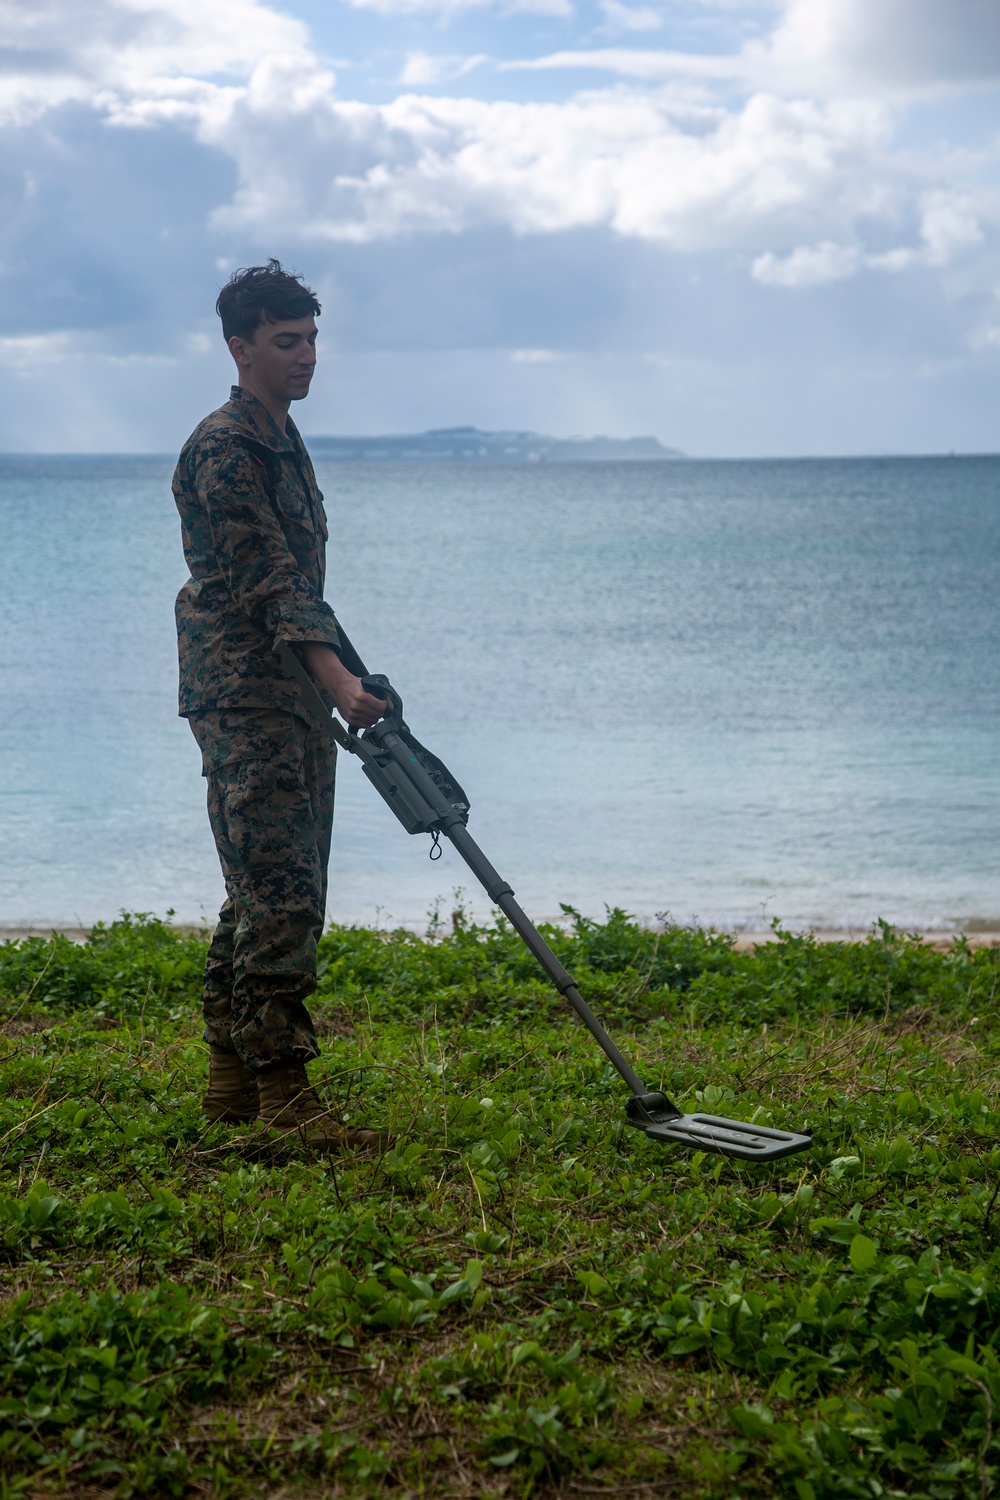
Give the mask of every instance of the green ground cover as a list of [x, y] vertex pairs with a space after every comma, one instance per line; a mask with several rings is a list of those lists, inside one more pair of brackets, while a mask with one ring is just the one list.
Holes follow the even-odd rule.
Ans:
[[431, 936], [335, 928], [323, 941], [317, 1005], [326, 1050], [315, 1074], [353, 1122], [393, 1126], [400, 1139], [384, 1157], [315, 1159], [243, 1127], [204, 1126], [197, 1103], [206, 1065], [196, 1014], [203, 941], [140, 918], [97, 928], [84, 945], [57, 938], [0, 945], [0, 1238], [4, 1312], [0, 1346], [0, 1495], [525, 1495], [985, 1497], [1000, 1477], [1000, 1106], [996, 1095], [998, 950], [938, 952], [883, 928], [861, 945], [827, 945], [788, 935], [753, 954], [736, 953], [727, 937], [683, 929], [649, 933], [615, 912], [602, 925], [571, 918], [550, 939], [645, 1076], [680, 1102], [815, 1131], [814, 1152], [762, 1168], [656, 1146], [622, 1125], [623, 1092], [580, 1025], [550, 993], [509, 931], [471, 927], [458, 913], [452, 929]]

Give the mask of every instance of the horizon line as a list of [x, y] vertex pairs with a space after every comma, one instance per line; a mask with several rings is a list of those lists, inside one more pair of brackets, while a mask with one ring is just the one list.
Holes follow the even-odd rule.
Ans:
[[[866, 452], [779, 454], [691, 454], [683, 451], [679, 457], [592, 460], [580, 459], [591, 466], [595, 462], [620, 462], [632, 464], [735, 463], [864, 461], [898, 459], [969, 459], [1000, 458], [1000, 450], [935, 450], [921, 451], [874, 450]], [[177, 461], [172, 450], [114, 449], [88, 450], [33, 450], [0, 448], [0, 461], [7, 459], [157, 459]], [[302, 434], [304, 442], [327, 440], [371, 442], [390, 437], [419, 437], [427, 434], [382, 434]], [[457, 464], [465, 462], [480, 467], [487, 463], [504, 463], [504, 459], [462, 458], [437, 460], [430, 455], [428, 460]], [[412, 461], [374, 458], [362, 461], [369, 463]], [[581, 439], [552, 439], [562, 443]], [[505, 460], [521, 467], [521, 460]], [[636, 439], [609, 439], [625, 443]], [[573, 460], [560, 459], [560, 466]], [[544, 463], [529, 467], [545, 467]]]

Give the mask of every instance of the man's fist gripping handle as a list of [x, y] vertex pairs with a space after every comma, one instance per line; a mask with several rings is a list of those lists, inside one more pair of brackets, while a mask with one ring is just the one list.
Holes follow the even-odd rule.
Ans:
[[333, 648], [323, 643], [311, 642], [303, 646], [302, 655], [305, 666], [320, 687], [332, 701], [337, 711], [349, 726], [363, 729], [373, 726], [386, 710], [386, 695], [381, 698], [373, 696], [364, 689], [363, 679], [348, 671]]

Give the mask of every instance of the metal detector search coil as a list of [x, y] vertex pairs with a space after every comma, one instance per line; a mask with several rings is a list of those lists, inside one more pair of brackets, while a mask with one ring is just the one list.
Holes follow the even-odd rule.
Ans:
[[391, 704], [384, 717], [362, 733], [345, 729], [330, 711], [292, 647], [280, 637], [273, 645], [285, 671], [297, 682], [313, 715], [343, 748], [360, 759], [363, 771], [409, 834], [429, 833], [435, 840], [447, 836], [493, 902], [498, 907], [527, 946], [559, 993], [567, 1000], [632, 1092], [626, 1107], [627, 1122], [653, 1140], [749, 1161], [769, 1161], [811, 1148], [811, 1136], [701, 1113], [685, 1115], [661, 1092], [648, 1090], [577, 990], [575, 982], [516, 901], [511, 887], [495, 870], [467, 831], [470, 804], [463, 789], [442, 762], [415, 739], [402, 717], [402, 700], [386, 677], [370, 675], [338, 622], [342, 661], [370, 695]]
[[813, 1145], [811, 1136], [732, 1120], [727, 1118], [697, 1113], [659, 1124], [652, 1123], [642, 1128], [648, 1138], [750, 1161], [772, 1160], [808, 1149]]

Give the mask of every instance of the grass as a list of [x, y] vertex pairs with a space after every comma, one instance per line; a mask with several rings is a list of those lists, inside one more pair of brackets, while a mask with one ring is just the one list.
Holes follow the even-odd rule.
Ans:
[[549, 992], [509, 930], [469, 926], [462, 915], [430, 936], [336, 928], [323, 939], [316, 1011], [325, 1047], [315, 1075], [351, 1121], [394, 1126], [399, 1143], [382, 1158], [316, 1160], [241, 1127], [206, 1126], [198, 1111], [206, 1060], [197, 1015], [203, 941], [139, 917], [96, 928], [85, 944], [35, 939], [0, 945], [0, 1221], [4, 1314], [0, 1345], [0, 1495], [413, 1496], [984, 1497], [1000, 1475], [1000, 1108], [996, 1094], [998, 949], [936, 951], [882, 927], [861, 945], [822, 944], [787, 934], [753, 954], [736, 953], [726, 936], [684, 929], [648, 933], [617, 911], [597, 925], [572, 914], [550, 938], [646, 1078], [680, 1102], [815, 1131], [814, 1151], [764, 1168], [658, 1147], [622, 1124], [623, 1092], [582, 1028]]

